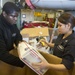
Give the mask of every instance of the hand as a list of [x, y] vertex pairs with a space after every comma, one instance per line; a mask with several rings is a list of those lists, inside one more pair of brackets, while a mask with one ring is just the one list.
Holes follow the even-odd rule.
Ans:
[[46, 60], [42, 59], [41, 62], [37, 63], [32, 63], [32, 65], [36, 70], [40, 70], [46, 68], [44, 69], [48, 69], [49, 68], [49, 64]]
[[42, 39], [38, 42], [42, 42], [46, 43], [46, 40], [44, 39]]
[[39, 42], [41, 43], [43, 47], [47, 47], [47, 43], [45, 39], [41, 39]]

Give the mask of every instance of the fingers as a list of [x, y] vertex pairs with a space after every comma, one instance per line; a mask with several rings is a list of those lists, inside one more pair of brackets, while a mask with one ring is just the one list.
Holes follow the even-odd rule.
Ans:
[[41, 69], [39, 63], [32, 63], [33, 68], [37, 69], [35, 70], [40, 70]]
[[38, 42], [45, 42], [47, 40], [44, 39], [42, 39]]

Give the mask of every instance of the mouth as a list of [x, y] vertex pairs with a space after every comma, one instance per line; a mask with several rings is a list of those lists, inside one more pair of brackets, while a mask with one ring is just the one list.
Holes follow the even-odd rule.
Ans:
[[61, 31], [58, 31], [58, 33], [61, 33]]
[[13, 24], [16, 24], [17, 22], [18, 21], [13, 21]]
[[60, 32], [60, 30], [57, 31]]

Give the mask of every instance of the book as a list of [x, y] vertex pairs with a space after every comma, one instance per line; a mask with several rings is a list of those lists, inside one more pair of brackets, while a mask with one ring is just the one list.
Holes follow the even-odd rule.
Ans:
[[18, 52], [20, 60], [23, 62], [35, 72], [39, 75], [44, 75], [45, 73], [48, 69], [44, 69], [46, 68], [43, 69], [37, 70], [32, 66], [32, 63], [39, 62], [40, 64], [41, 60], [42, 59], [43, 59], [47, 62], [45, 58], [40, 54], [38, 50], [37, 50], [26, 42], [21, 42], [20, 44], [19, 42], [18, 48]]

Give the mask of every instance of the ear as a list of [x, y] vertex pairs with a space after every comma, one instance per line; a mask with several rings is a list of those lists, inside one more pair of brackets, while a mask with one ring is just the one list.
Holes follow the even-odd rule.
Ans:
[[6, 15], [7, 15], [5, 11], [3, 11], [3, 16], [6, 17]]
[[68, 23], [68, 27], [71, 28], [71, 23]]

